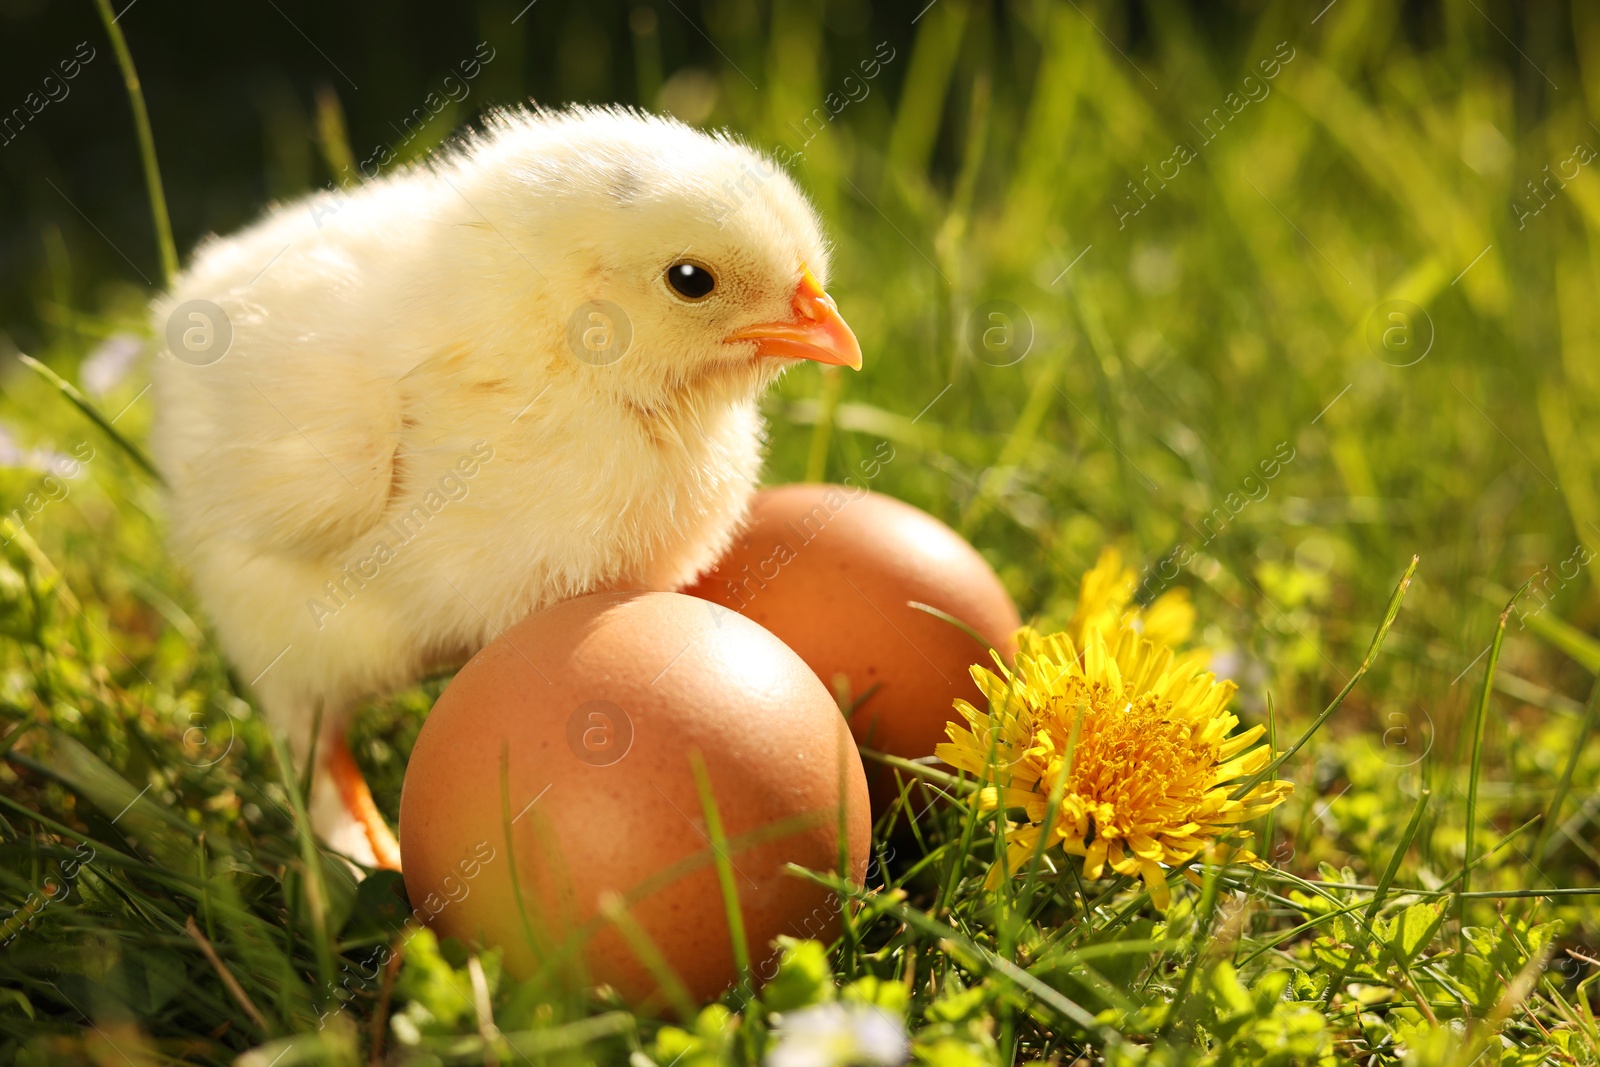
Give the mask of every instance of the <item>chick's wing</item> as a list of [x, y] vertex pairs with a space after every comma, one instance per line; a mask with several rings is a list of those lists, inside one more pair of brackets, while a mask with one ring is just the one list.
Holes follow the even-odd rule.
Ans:
[[347, 545], [376, 522], [389, 496], [404, 419], [394, 375], [384, 361], [383, 326], [361, 312], [362, 270], [324, 245], [288, 251], [266, 276], [244, 281], [271, 254], [265, 242], [234, 243], [205, 260], [169, 302], [209, 299], [226, 318], [232, 338], [225, 356], [200, 366], [169, 358], [160, 365], [157, 382], [163, 414], [157, 433], [158, 457], [173, 487], [178, 535], [193, 542], [223, 537], [293, 554], [325, 555]]

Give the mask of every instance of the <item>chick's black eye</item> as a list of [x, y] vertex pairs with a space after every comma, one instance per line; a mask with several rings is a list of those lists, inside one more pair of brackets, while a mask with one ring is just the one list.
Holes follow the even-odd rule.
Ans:
[[684, 262], [675, 264], [668, 268], [667, 279], [671, 287], [679, 294], [688, 300], [700, 300], [711, 294], [716, 284], [715, 278], [709, 270], [697, 264]]

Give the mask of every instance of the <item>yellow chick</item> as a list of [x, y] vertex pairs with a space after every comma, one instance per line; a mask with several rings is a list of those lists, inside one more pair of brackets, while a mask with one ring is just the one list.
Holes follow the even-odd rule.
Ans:
[[829, 251], [813, 208], [785, 173], [737, 140], [622, 109], [505, 112], [448, 156], [359, 186], [278, 206], [237, 236], [209, 239], [153, 312], [158, 338], [156, 455], [170, 488], [172, 539], [235, 667], [301, 760], [312, 750], [313, 723], [322, 716], [312, 796], [313, 825], [333, 847], [363, 864], [399, 867], [398, 845], [374, 806], [343, 739], [357, 703], [464, 660], [514, 621], [559, 600], [607, 588], [674, 589], [692, 579], [730, 544], [758, 479], [764, 430], [757, 399], [783, 370], [801, 359], [860, 368], [860, 347], [824, 289]]

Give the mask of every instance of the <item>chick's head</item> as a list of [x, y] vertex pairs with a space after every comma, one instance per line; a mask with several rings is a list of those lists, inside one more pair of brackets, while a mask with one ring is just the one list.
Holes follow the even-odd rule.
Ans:
[[540, 265], [552, 330], [565, 332], [562, 357], [572, 357], [567, 373], [603, 393], [649, 412], [750, 398], [800, 359], [859, 368], [861, 356], [855, 337], [826, 293], [829, 251], [815, 212], [791, 179], [776, 164], [734, 139], [702, 133], [675, 121], [616, 110], [577, 109], [517, 118], [506, 144], [481, 146], [477, 157], [510, 177], [511, 190], [537, 207], [524, 215], [529, 246], [552, 251]]

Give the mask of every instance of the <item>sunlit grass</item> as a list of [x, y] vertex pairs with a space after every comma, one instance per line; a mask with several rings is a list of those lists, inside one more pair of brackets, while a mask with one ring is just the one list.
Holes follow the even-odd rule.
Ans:
[[[771, 399], [770, 481], [843, 477], [892, 444], [873, 487], [929, 509], [973, 539], [1044, 630], [1071, 618], [1081, 576], [1110, 543], [1141, 571], [1141, 599], [1189, 588], [1215, 668], [1238, 682], [1244, 723], [1271, 722], [1295, 798], [1256, 828], [1270, 872], [1202, 868], [1196, 888], [1176, 874], [1164, 917], [1130, 879], [1084, 880], [1073, 863], [985, 892], [999, 843], [994, 818], [964, 799], [972, 784], [932, 767], [901, 766], [951, 794], [947, 804], [879, 826], [877, 872], [864, 892], [815, 871], [858, 909], [832, 955], [795, 946], [779, 983], [669, 1027], [604, 999], [519, 985], [424, 934], [407, 939], [398, 969], [369, 964], [404, 912], [381, 876], [356, 887], [301, 837], [295, 782], [210, 641], [183, 576], [163, 552], [158, 489], [139, 463], [41, 377], [8, 381], [3, 419], [22, 445], [91, 457], [76, 478], [21, 468], [0, 472], [8, 525], [0, 581], [0, 688], [8, 761], [0, 772], [0, 915], [10, 915], [0, 956], [0, 1062], [177, 1062], [362, 1062], [377, 1046], [441, 1060], [739, 1062], [758, 1054], [776, 1014], [839, 996], [902, 1014], [929, 1062], [1095, 1061], [1224, 1062], [1595, 1063], [1596, 841], [1595, 652], [1600, 609], [1589, 559], [1600, 550], [1600, 189], [1591, 172], [1529, 190], [1599, 136], [1582, 106], [1596, 69], [1536, 56], [1566, 91], [1524, 107], [1486, 20], [1470, 5], [1444, 12], [1441, 42], [1418, 47], [1385, 5], [1345, 0], [1323, 13], [1275, 3], [1232, 40], [1212, 46], [1173, 9], [1132, 56], [1111, 5], [1017, 4], [1003, 14], [942, 0], [919, 20], [914, 45], [883, 59], [874, 39], [827, 38], [810, 10], [786, 6], [766, 25], [710, 26], [729, 62], [710, 121], [792, 154], [837, 243], [832, 287], [867, 352], [861, 374], [792, 373]], [[97, 343], [121, 331], [145, 335], [140, 294], [125, 287], [100, 306], [40, 308], [56, 331], [38, 357], [71, 382]], [[392, 817], [404, 760], [438, 681], [364, 711], [357, 751]], [[138, 372], [87, 402], [136, 445], [154, 417]], [[834, 120], [806, 119], [875, 55], [884, 69]], [[327, 158], [338, 159], [335, 101], [319, 104]], [[974, 344], [998, 309], [1014, 345]], [[479, 979], [492, 991], [488, 1028], [472, 992]]]

